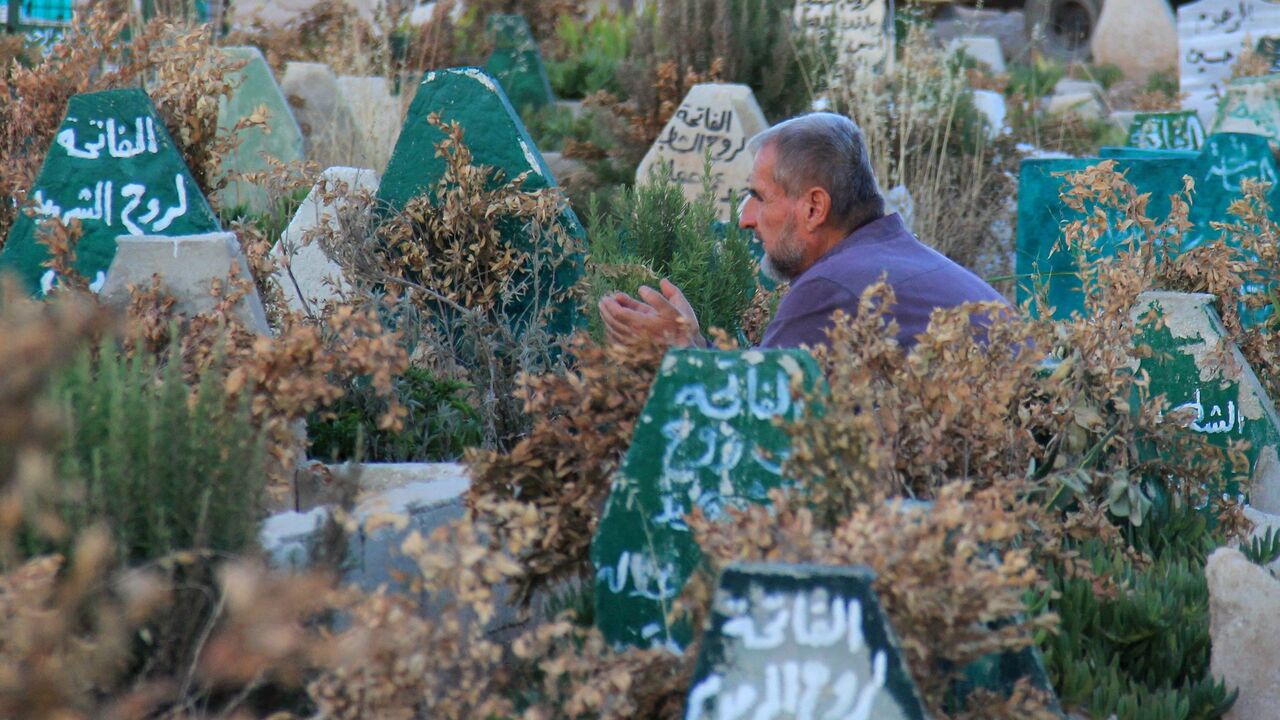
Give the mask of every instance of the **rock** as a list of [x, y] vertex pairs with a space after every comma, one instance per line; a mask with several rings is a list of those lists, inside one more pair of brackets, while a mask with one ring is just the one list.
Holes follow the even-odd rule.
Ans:
[[994, 139], [1008, 130], [1006, 122], [1007, 112], [1004, 96], [998, 92], [987, 90], [972, 90], [974, 106], [987, 119], [987, 134], [989, 139]]
[[1179, 6], [1177, 16], [1180, 90], [1187, 96], [1183, 104], [1184, 108], [1195, 110], [1204, 124], [1212, 124], [1219, 100], [1231, 76], [1231, 67], [1249, 46], [1249, 40], [1271, 35], [1280, 35], [1280, 4], [1269, 0], [1201, 0]]
[[1233, 80], [1226, 86], [1224, 96], [1219, 105], [1213, 127], [1213, 132], [1251, 133], [1267, 137], [1273, 150], [1280, 150], [1280, 75], [1268, 75], [1259, 77], [1240, 78]]
[[1123, 71], [1127, 79], [1144, 82], [1153, 74], [1163, 72], [1175, 73], [1178, 66], [1178, 41], [1177, 22], [1167, 0], [1125, 0], [1105, 3], [1091, 39], [1091, 47], [1095, 64], [1113, 64]]
[[948, 55], [962, 52], [968, 57], [988, 67], [993, 73], [1000, 74], [1006, 72], [1005, 60], [998, 40], [990, 36], [963, 36], [952, 39], [947, 46]]
[[1087, 120], [1099, 119], [1105, 116], [1106, 108], [1096, 94], [1091, 92], [1056, 94], [1048, 99], [1045, 112], [1050, 115], [1074, 115]]
[[[345, 279], [342, 268], [326, 254], [318, 241], [308, 242], [308, 236], [315, 228], [324, 225], [339, 233], [343, 231], [340, 215], [342, 200], [363, 191], [372, 195], [378, 188], [378, 176], [373, 170], [342, 167], [333, 167], [326, 170], [295, 213], [288, 227], [272, 251], [278, 262], [277, 280], [280, 284], [290, 310], [321, 315], [326, 303], [349, 291], [350, 287]], [[337, 195], [334, 204], [325, 202], [325, 195]], [[361, 232], [366, 228], [347, 228], [346, 232]]]
[[1104, 88], [1097, 82], [1086, 80], [1081, 80], [1065, 77], [1056, 82], [1052, 95], [1062, 95], [1091, 94], [1099, 98], [1103, 97], [1105, 93]]
[[362, 136], [358, 130], [350, 107], [342, 94], [335, 75], [328, 65], [320, 63], [288, 62], [281, 85], [304, 137], [306, 158], [322, 167], [349, 166], [364, 152]]
[[1024, 13], [1020, 10], [1006, 11], [972, 8], [951, 4], [941, 11], [934, 23], [933, 32], [943, 44], [962, 36], [989, 36], [997, 39], [1008, 60], [1021, 60], [1026, 53], [1027, 43]]
[[1274, 717], [1280, 704], [1280, 626], [1274, 621], [1280, 610], [1280, 581], [1267, 570], [1252, 563], [1238, 550], [1220, 547], [1208, 559], [1205, 570], [1209, 589], [1211, 653], [1211, 673], [1229, 687], [1239, 689], [1239, 697], [1227, 716], [1228, 720], [1257, 720]]
[[347, 106], [351, 109], [355, 127], [360, 135], [359, 152], [352, 160], [357, 167], [370, 168], [379, 173], [384, 171], [398, 137], [403, 122], [399, 99], [392, 95], [390, 82], [382, 77], [339, 76], [336, 81]]
[[651, 172], [657, 172], [660, 163], [669, 164], [673, 179], [682, 187], [685, 197], [692, 201], [703, 194], [704, 159], [709, 152], [712, 172], [711, 187], [716, 196], [718, 216], [726, 221], [749, 184], [753, 158], [745, 147], [751, 138], [769, 127], [750, 87], [745, 85], [705, 83], [693, 86], [641, 162], [636, 171], [636, 185], [648, 184]]
[[210, 293], [214, 282], [225, 280], [234, 269], [238, 278], [248, 282], [250, 290], [235, 306], [234, 313], [248, 329], [262, 335], [270, 335], [270, 329], [246, 259], [234, 233], [219, 232], [192, 236], [122, 236], [118, 238], [118, 249], [112, 262], [102, 289], [103, 301], [110, 305], [125, 306], [129, 301], [128, 285], [144, 286], [150, 283], [152, 275], [159, 275], [166, 291], [176, 299], [175, 312], [190, 316], [213, 311], [219, 301]]
[[227, 132], [242, 118], [249, 117], [264, 105], [268, 115], [265, 128], [251, 127], [237, 133], [238, 144], [224, 160], [223, 170], [233, 174], [218, 196], [220, 205], [227, 208], [244, 207], [253, 213], [261, 214], [271, 209], [272, 196], [264, 186], [235, 177], [239, 174], [264, 172], [270, 169], [268, 157], [286, 164], [301, 162], [304, 158], [304, 138], [285, 97], [258, 47], [221, 47], [220, 52], [233, 59], [248, 62], [234, 77], [239, 85], [229, 98], [219, 97], [218, 127], [221, 132]]
[[14, 271], [30, 291], [42, 297], [56, 286], [57, 276], [43, 265], [49, 257], [46, 245], [38, 241], [38, 228], [55, 215], [65, 224], [79, 219], [83, 233], [75, 248], [75, 270], [89, 281], [91, 290], [100, 291], [116, 251], [118, 236], [159, 234], [186, 235], [219, 231], [221, 226], [146, 92], [137, 87], [75, 95], [70, 99], [66, 113], [27, 198], [36, 204], [34, 217], [20, 212], [0, 253], [0, 270]]

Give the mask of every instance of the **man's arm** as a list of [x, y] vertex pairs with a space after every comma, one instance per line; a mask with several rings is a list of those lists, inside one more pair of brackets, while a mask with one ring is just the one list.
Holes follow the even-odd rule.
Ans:
[[647, 342], [678, 347], [690, 346], [705, 347], [707, 342], [701, 334], [696, 314], [679, 289], [665, 278], [660, 283], [661, 292], [644, 285], [639, 290], [639, 300], [622, 293], [613, 293], [601, 299], [598, 306], [610, 342], [627, 345], [634, 345]]

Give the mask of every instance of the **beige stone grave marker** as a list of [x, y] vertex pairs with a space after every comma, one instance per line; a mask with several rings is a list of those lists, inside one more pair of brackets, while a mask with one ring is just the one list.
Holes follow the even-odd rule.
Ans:
[[315, 162], [323, 167], [350, 165], [362, 151], [362, 140], [351, 110], [332, 70], [326, 64], [316, 63], [289, 62], [280, 83], [304, 137], [307, 160]]
[[705, 83], [693, 86], [637, 169], [636, 182], [641, 185], [649, 181], [650, 169], [669, 162], [673, 179], [682, 186], [686, 197], [692, 200], [700, 196], [703, 190], [704, 161], [709, 153], [711, 164], [711, 184], [716, 196], [719, 218], [727, 220], [748, 184], [752, 165], [752, 156], [745, 146], [751, 138], [769, 127], [750, 87], [745, 85]]

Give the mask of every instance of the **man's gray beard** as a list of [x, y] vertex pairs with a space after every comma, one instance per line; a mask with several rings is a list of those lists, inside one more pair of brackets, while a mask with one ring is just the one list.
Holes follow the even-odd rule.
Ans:
[[772, 256], [766, 252], [760, 262], [760, 268], [762, 273], [771, 280], [778, 283], [789, 283], [794, 277], [794, 275], [788, 275], [780, 268], [775, 264]]

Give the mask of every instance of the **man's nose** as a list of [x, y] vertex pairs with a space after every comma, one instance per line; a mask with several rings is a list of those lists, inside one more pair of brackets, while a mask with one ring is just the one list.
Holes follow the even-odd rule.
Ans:
[[749, 194], [743, 198], [739, 207], [739, 227], [745, 229], [750, 229], [754, 228], [756, 224], [754, 199]]

